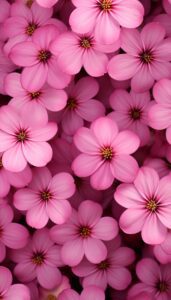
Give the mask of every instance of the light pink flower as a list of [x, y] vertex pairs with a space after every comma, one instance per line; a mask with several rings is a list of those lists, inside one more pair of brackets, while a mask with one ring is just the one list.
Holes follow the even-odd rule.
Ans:
[[28, 41], [32, 39], [32, 37], [38, 28], [42, 26], [47, 24], [50, 19], [52, 15], [53, 11], [52, 9], [43, 8], [38, 5], [34, 2], [30, 8], [23, 3], [14, 3], [11, 7], [11, 16], [5, 20], [4, 25], [4, 31], [8, 40], [4, 47], [5, 53], [9, 54], [10, 51], [13, 46], [21, 42]]
[[39, 91], [46, 82], [54, 88], [61, 89], [68, 85], [70, 80], [70, 76], [64, 73], [59, 67], [57, 61], [57, 57], [52, 54], [51, 48], [52, 43], [59, 33], [57, 29], [54, 25], [46, 25], [38, 28], [32, 38], [32, 41], [28, 41], [19, 43], [12, 48], [10, 54], [11, 59], [16, 65], [20, 66], [25, 67], [21, 75], [21, 83], [25, 89], [34, 92]]
[[79, 35], [72, 32], [67, 32], [62, 34], [56, 39], [52, 45], [52, 53], [58, 57], [58, 63], [62, 70], [68, 74], [72, 74], [71, 75], [79, 73], [79, 72], [83, 66], [85, 70], [90, 76], [97, 77], [104, 75], [107, 71], [108, 57], [101, 48], [102, 46], [97, 43], [95, 39], [91, 34], [83, 35]]
[[152, 103], [154, 104], [151, 108], [149, 112], [149, 123], [151, 127], [157, 129], [157, 130], [166, 129], [166, 136], [167, 140], [171, 145], [171, 122], [170, 118], [171, 110], [171, 80], [167, 79], [163, 79], [161, 80], [155, 84], [153, 91], [154, 98], [157, 101]]
[[57, 131], [57, 127], [56, 123], [51, 122], [47, 123], [47, 119], [42, 117], [34, 111], [24, 110], [20, 114], [11, 107], [10, 105], [1, 107], [0, 112], [0, 120], [1, 118], [0, 127], [0, 152], [4, 152], [2, 156], [2, 163], [5, 168], [10, 171], [15, 172], [23, 171], [27, 164], [27, 162], [34, 166], [40, 167], [44, 166], [51, 160], [52, 156], [52, 149], [46, 141], [51, 139], [55, 135]]
[[139, 139], [133, 132], [129, 131], [123, 131], [118, 134], [118, 128], [116, 123], [112, 120], [106, 117], [101, 117], [92, 123], [90, 129], [84, 127], [79, 129], [74, 137], [74, 142], [77, 148], [83, 153], [78, 156], [74, 161], [72, 165], [73, 170], [76, 175], [80, 177], [84, 177], [91, 176], [90, 181], [92, 185], [95, 189], [106, 189], [112, 185], [114, 178], [124, 182], [132, 182], [135, 178], [138, 171], [138, 165], [136, 161], [130, 154], [136, 151], [139, 145]]
[[9, 104], [18, 109], [21, 110], [24, 108], [27, 110], [32, 111], [37, 111], [37, 114], [44, 115], [47, 117], [47, 110], [54, 111], [59, 111], [63, 109], [66, 105], [67, 101], [67, 95], [65, 91], [55, 89], [47, 85], [43, 86], [40, 90], [32, 91], [27, 90], [22, 87], [21, 82], [21, 75], [17, 73], [10, 73], [10, 74], [6, 76], [4, 85], [5, 87], [6, 93], [12, 97], [14, 97], [10, 100]]
[[27, 300], [31, 300], [30, 295], [29, 289], [24, 285], [22, 284], [16, 284], [12, 285], [12, 275], [9, 269], [5, 268], [7, 267], [0, 266], [0, 298], [6, 300], [12, 300], [16, 299]]
[[75, 85], [73, 84], [67, 89], [68, 97], [67, 103], [64, 111], [62, 117], [62, 122], [61, 120], [62, 127], [65, 133], [69, 135], [74, 135], [77, 130], [84, 125], [84, 120], [89, 122], [93, 121], [99, 117], [104, 115], [105, 111], [103, 104], [99, 101], [94, 99], [94, 97], [98, 92], [99, 88], [98, 84], [96, 80], [90, 77], [84, 77], [79, 80]]
[[142, 23], [144, 12], [143, 6], [139, 1], [135, 0], [120, 0], [122, 1], [114, 0], [71, 0], [76, 7], [76, 8], [72, 13], [70, 17], [70, 23], [72, 30], [80, 34], [85, 34], [90, 32], [94, 32], [96, 39], [100, 42], [106, 44], [111, 44], [116, 41], [119, 37], [120, 33], [120, 26], [128, 28], [136, 28]]
[[121, 47], [127, 54], [119, 54], [113, 57], [109, 63], [108, 68], [109, 75], [114, 79], [118, 80], [122, 80], [131, 79], [131, 88], [136, 92], [141, 93], [149, 90], [153, 85], [155, 80], [158, 80], [164, 77], [171, 77], [171, 65], [169, 61], [171, 60], [171, 38], [165, 38], [166, 33], [164, 28], [160, 24], [156, 22], [152, 22], [145, 25], [141, 32], [135, 29], [130, 30], [128, 29], [123, 29], [121, 37]]
[[27, 244], [29, 236], [28, 231], [25, 227], [17, 223], [12, 222], [14, 215], [12, 208], [9, 205], [5, 204], [0, 204], [0, 261], [3, 261], [6, 255], [6, 247], [8, 247], [12, 249], [18, 249], [22, 248]]
[[156, 170], [160, 178], [161, 178], [170, 174], [171, 170], [171, 164], [167, 159], [155, 158], [149, 157], [151, 158], [147, 158], [144, 162], [144, 166], [146, 166], [152, 168]]
[[57, 287], [61, 283], [62, 279], [61, 273], [58, 268], [59, 267], [63, 266], [60, 256], [60, 247], [54, 244], [50, 238], [48, 228], [36, 231], [26, 247], [20, 250], [16, 251], [12, 250], [11, 256], [12, 260], [17, 263], [14, 269], [14, 273], [17, 278], [22, 282], [27, 283], [25, 282], [30, 282], [36, 278], [38, 282], [43, 288], [48, 289], [53, 289]]
[[[64, 290], [72, 288], [71, 287], [71, 286], [69, 282], [69, 280], [65, 275], [64, 277], [63, 275], [62, 280], [60, 284], [57, 288], [52, 290], [48, 290], [41, 288], [40, 289], [41, 300], [50, 300], [52, 297], [52, 300], [55, 300], [59, 299], [59, 296]], [[53, 298], [54, 296], [54, 299]]]
[[4, 47], [4, 43], [0, 41], [0, 93], [2, 94], [6, 94], [5, 92], [4, 85], [4, 81], [7, 74], [13, 71], [14, 71], [15, 67], [15, 66], [11, 61], [4, 53], [3, 49]]
[[71, 205], [67, 199], [73, 195], [75, 191], [75, 187], [74, 180], [69, 173], [58, 173], [53, 178], [50, 172], [47, 167], [33, 170], [33, 177], [31, 182], [28, 186], [28, 188], [22, 189], [17, 191], [14, 196], [14, 206], [18, 209], [23, 211], [27, 211], [26, 218], [27, 222], [30, 226], [38, 229], [43, 228], [47, 224], [49, 219], [56, 224], [62, 224], [66, 222], [70, 216], [72, 211]]
[[67, 265], [71, 266], [75, 266], [79, 264], [85, 255], [88, 260], [93, 263], [99, 263], [106, 258], [107, 254], [107, 249], [105, 245], [101, 240], [106, 241], [113, 240], [111, 239], [115, 238], [118, 232], [118, 227], [116, 222], [113, 218], [109, 217], [102, 217], [102, 208], [100, 205], [89, 200], [81, 202], [77, 212], [73, 209], [73, 213], [68, 222], [62, 225], [58, 225], [54, 226], [51, 230], [51, 236], [54, 241], [58, 243], [63, 245], [61, 251], [61, 255], [63, 262]]
[[98, 300], [105, 300], [105, 295], [103, 290], [95, 286], [91, 285], [92, 286], [86, 287], [82, 292], [80, 296], [76, 291], [75, 291], [71, 289], [64, 290], [59, 296], [59, 300]]
[[[148, 293], [151, 298], [146, 299], [155, 300], [170, 300], [171, 296], [171, 263], [166, 266], [158, 265], [156, 261], [152, 259], [146, 258], [145, 258], [138, 262], [138, 263], [136, 267], [136, 271], [137, 275], [141, 282], [133, 286], [130, 290], [128, 296], [129, 294], [128, 300], [130, 300], [134, 299], [133, 297], [137, 296], [143, 292], [144, 292]], [[142, 298], [137, 298], [137, 299], [141, 299]], [[146, 298], [144, 298], [142, 299], [145, 300]]]
[[134, 93], [132, 90], [129, 94], [127, 91], [123, 90], [115, 90], [110, 97], [110, 104], [111, 106], [114, 110], [115, 111], [108, 115], [109, 116], [114, 120], [115, 120], [120, 130], [128, 129], [131, 130], [136, 133], [139, 137], [141, 141], [141, 146], [143, 146], [147, 144], [150, 140], [150, 131], [147, 125], [148, 123], [148, 114], [150, 103], [150, 93], [148, 92], [140, 94]]
[[159, 245], [154, 246], [154, 249], [153, 249], [155, 257], [156, 257], [158, 261], [162, 264], [166, 264], [171, 263], [171, 232], [170, 230], [167, 234], [167, 235], [164, 241]]
[[167, 232], [167, 228], [171, 228], [171, 221], [170, 217], [171, 211], [171, 193], [170, 180], [167, 176], [161, 179], [160, 180], [157, 172], [153, 169], [146, 167], [140, 169], [134, 182], [134, 184], [121, 184], [117, 189], [114, 195], [115, 200], [123, 207], [127, 208], [125, 212], [121, 215], [119, 223], [122, 230], [129, 234], [133, 234], [137, 233], [141, 231], [142, 239], [148, 244], [159, 244], [163, 242], [166, 237]]
[[131, 282], [131, 276], [130, 272], [125, 268], [135, 260], [135, 256], [133, 250], [129, 248], [125, 247], [120, 247], [120, 242], [119, 237], [109, 242], [106, 242], [107, 250], [108, 251], [107, 258], [96, 265], [89, 262], [84, 258], [81, 263], [77, 266], [72, 269], [74, 274], [80, 277], [84, 277], [82, 283], [83, 286], [86, 287], [92, 284], [93, 285], [106, 289], [108, 285], [117, 290], [122, 290], [126, 289]]

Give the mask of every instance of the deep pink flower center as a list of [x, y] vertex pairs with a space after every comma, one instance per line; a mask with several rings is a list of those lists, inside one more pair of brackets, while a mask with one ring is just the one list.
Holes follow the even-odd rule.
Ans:
[[103, 260], [105, 261], [100, 262], [97, 266], [99, 270], [107, 270], [110, 266], [110, 264], [108, 260]]
[[106, 146], [105, 148], [105, 146], [100, 149], [100, 154], [103, 160], [111, 161], [114, 155], [113, 148], [110, 146]]
[[45, 259], [45, 255], [43, 253], [39, 252], [36, 253], [35, 252], [32, 258], [32, 261], [34, 264], [39, 266], [42, 265]]
[[31, 100], [38, 99], [40, 97], [41, 93], [42, 92], [40, 92], [36, 91], [38, 92], [29, 93], [29, 97], [30, 95]]
[[80, 46], [85, 49], [88, 49], [92, 47], [93, 43], [92, 42], [92, 38], [88, 37], [84, 37], [80, 39]]
[[158, 204], [157, 200], [154, 198], [152, 198], [148, 200], [146, 204], [146, 208], [151, 212], [156, 212], [158, 208], [159, 205]]
[[51, 58], [52, 54], [50, 51], [46, 50], [40, 50], [38, 54], [38, 60], [43, 63], [47, 63], [50, 58]]
[[83, 238], [87, 238], [91, 236], [91, 228], [87, 226], [81, 226], [79, 229], [79, 235]]
[[20, 129], [16, 134], [17, 141], [19, 142], [23, 142], [27, 140], [28, 140], [28, 134], [27, 130], [23, 129]]
[[46, 190], [44, 191], [42, 191], [40, 195], [41, 199], [44, 201], [49, 201], [52, 197], [52, 193], [51, 195], [50, 191]]
[[142, 115], [142, 110], [139, 108], [131, 108], [129, 112], [129, 116], [130, 116], [132, 120], [140, 120]]
[[38, 27], [37, 24], [33, 23], [31, 23], [26, 27], [26, 31], [25, 31], [28, 36], [32, 36], [35, 31], [37, 28]]
[[70, 110], [75, 110], [76, 109], [78, 105], [77, 100], [73, 98], [69, 98], [67, 102], [67, 103], [66, 107]]
[[98, 2], [98, 5], [102, 11], [106, 12], [110, 12], [108, 11], [112, 10], [113, 6], [113, 1], [111, 0], [100, 0], [100, 2]]
[[145, 64], [149, 64], [153, 62], [154, 58], [153, 54], [151, 50], [143, 50], [145, 51], [141, 52], [139, 56], [142, 63]]
[[50, 293], [47, 297], [47, 300], [57, 300], [56, 296], [55, 296], [51, 294]]
[[160, 293], [165, 292], [168, 290], [169, 286], [167, 282], [165, 281], [159, 281], [156, 286], [157, 289]]

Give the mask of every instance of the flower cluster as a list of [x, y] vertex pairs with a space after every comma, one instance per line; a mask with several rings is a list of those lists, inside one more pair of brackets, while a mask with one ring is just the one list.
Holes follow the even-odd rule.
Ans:
[[0, 0], [0, 299], [5, 300], [171, 300], [171, 0]]

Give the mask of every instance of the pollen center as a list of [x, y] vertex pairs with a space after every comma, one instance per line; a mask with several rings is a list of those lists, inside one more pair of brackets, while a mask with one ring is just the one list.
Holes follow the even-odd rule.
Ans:
[[113, 7], [112, 0], [101, 0], [100, 3], [100, 7], [103, 11], [107, 12], [111, 10]]
[[148, 200], [148, 201], [146, 205], [146, 207], [149, 211], [154, 212], [157, 210], [158, 206], [157, 201], [155, 199], [152, 199]]
[[92, 47], [92, 42], [90, 38], [85, 37], [81, 39], [80, 42], [80, 46], [85, 49], [88, 49]]
[[86, 238], [90, 237], [91, 233], [91, 228], [89, 227], [81, 227], [79, 231], [80, 236], [84, 238]]
[[32, 5], [34, 1], [35, 0], [27, 0], [26, 5], [26, 7], [27, 5], [30, 9]]
[[107, 260], [103, 260], [105, 261], [100, 262], [97, 266], [99, 270], [107, 270], [108, 269], [110, 265], [108, 261]]
[[146, 64], [150, 64], [153, 60], [154, 58], [151, 51], [149, 50], [145, 50], [147, 51], [143, 51], [140, 55], [140, 59], [142, 63]]
[[28, 36], [32, 36], [36, 29], [37, 29], [37, 25], [33, 23], [30, 23], [26, 29], [26, 33]]
[[51, 294], [50, 293], [47, 297], [47, 300], [57, 300], [56, 296], [55, 296]]
[[16, 133], [16, 135], [18, 142], [23, 142], [28, 139], [28, 135], [26, 130], [22, 129]]
[[52, 198], [52, 194], [48, 191], [45, 191], [41, 192], [41, 199], [44, 201], [48, 201]]
[[157, 284], [157, 290], [161, 292], [166, 292], [168, 290], [168, 286], [167, 282], [163, 281], [159, 281]]
[[32, 258], [32, 262], [37, 265], [39, 265], [39, 266], [43, 264], [45, 257], [43, 253], [40, 253], [38, 252], [34, 254]]
[[3, 167], [2, 158], [0, 158], [0, 169], [4, 168]]
[[102, 159], [109, 161], [111, 161], [113, 157], [113, 148], [111, 147], [103, 147], [100, 149], [100, 153], [102, 157]]
[[70, 110], [72, 110], [76, 109], [77, 105], [77, 103], [76, 99], [73, 98], [69, 98], [67, 102], [67, 103], [66, 107]]
[[47, 63], [49, 59], [50, 59], [52, 55], [50, 51], [46, 50], [40, 50], [38, 54], [38, 58], [40, 62], [45, 63]]
[[34, 92], [29, 94], [32, 100], [37, 99], [38, 99], [41, 94], [41, 92]]
[[134, 108], [130, 110], [129, 114], [131, 118], [131, 119], [135, 120], [139, 120], [141, 117], [142, 113], [141, 109], [137, 108]]

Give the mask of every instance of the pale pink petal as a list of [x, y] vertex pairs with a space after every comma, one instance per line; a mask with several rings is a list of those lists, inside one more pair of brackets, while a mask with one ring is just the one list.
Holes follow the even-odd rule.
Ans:
[[122, 267], [118, 268], [117, 267], [115, 268], [110, 270], [110, 269], [108, 270], [107, 275], [108, 284], [114, 289], [118, 290], [122, 290], [126, 289], [131, 282], [131, 275], [129, 271], [127, 269]]
[[[4, 27], [5, 33], [8, 37], [9, 38], [16, 37], [14, 36], [20, 35], [24, 33], [25, 33], [25, 40], [27, 39], [25, 31], [28, 25], [28, 21], [24, 18], [21, 16], [12, 16], [14, 17], [10, 17], [5, 20]], [[14, 25], [15, 23], [15, 27]]]
[[49, 49], [52, 41], [56, 38], [58, 34], [58, 30], [57, 30], [56, 26], [50, 25], [46, 25], [42, 27], [39, 27], [35, 32], [32, 39], [33, 39], [33, 43], [36, 44], [39, 49]]
[[47, 9], [48, 8], [52, 7], [57, 1], [58, 0], [37, 0], [37, 3], [41, 6]]
[[93, 29], [95, 24], [98, 13], [98, 10], [99, 9], [86, 7], [86, 9], [81, 7], [75, 9], [70, 16], [69, 22], [73, 31], [82, 34], [92, 32]]
[[[98, 16], [95, 26], [94, 34], [95, 38], [99, 43], [104, 44], [111, 44], [115, 42], [119, 39], [120, 33], [120, 27], [111, 14], [105, 13], [103, 13]], [[105, 33], [102, 32], [104, 31]]]
[[114, 180], [114, 175], [112, 173], [111, 168], [111, 164], [108, 162], [104, 162], [92, 175], [90, 179], [91, 184], [94, 189], [100, 190], [104, 190], [110, 187], [112, 184]]
[[53, 289], [60, 284], [60, 283], [62, 279], [61, 273], [58, 268], [49, 266], [45, 264], [43, 264], [43, 265], [38, 268], [37, 267], [36, 273], [37, 271], [37, 278], [40, 285], [46, 289]]
[[133, 55], [141, 53], [143, 45], [141, 40], [139, 31], [136, 29], [124, 29], [123, 27], [121, 35], [121, 46], [123, 50], [129, 54], [131, 54]]
[[2, 198], [6, 196], [8, 193], [10, 189], [10, 185], [8, 177], [6, 173], [8, 171], [4, 170], [1, 170], [0, 175], [0, 197], [2, 197]]
[[0, 293], [4, 293], [5, 291], [9, 289], [9, 288], [12, 283], [12, 275], [10, 271], [6, 267], [0, 266], [0, 276], [1, 274], [0, 279]]
[[33, 173], [33, 179], [29, 185], [29, 188], [34, 190], [38, 192], [39, 191], [46, 190], [52, 178], [51, 172], [50, 172], [48, 168], [44, 167], [42, 168], [34, 168]]
[[98, 140], [97, 142], [96, 138], [91, 131], [91, 130], [85, 127], [83, 127], [78, 130], [74, 137], [74, 142], [77, 148], [82, 152], [89, 154], [97, 154], [99, 153], [98, 149], [99, 147]]
[[61, 225], [55, 225], [55, 226], [51, 228], [50, 232], [50, 236], [52, 239], [54, 241], [59, 244], [63, 244], [73, 239], [77, 231], [77, 227], [76, 229], [75, 226], [71, 224], [65, 224]]
[[158, 188], [159, 181], [159, 177], [157, 173], [154, 169], [147, 167], [142, 167], [139, 171], [136, 178], [134, 182], [136, 188], [143, 198], [148, 199], [155, 196]]
[[61, 69], [56, 58], [52, 59], [49, 61], [48, 68], [49, 66], [47, 78], [47, 83], [52, 87], [58, 89], [62, 89], [66, 87], [69, 83], [71, 79], [71, 76], [67, 74], [67, 73], [62, 67]]
[[126, 183], [130, 183], [133, 182], [137, 174], [139, 167], [138, 169], [138, 164], [137, 162], [132, 156], [128, 155], [120, 154], [122, 155], [117, 155], [112, 161], [111, 166], [111, 170], [114, 176], [119, 180]]
[[96, 51], [92, 49], [90, 49], [86, 52], [84, 52], [83, 61], [83, 65], [85, 69], [88, 74], [95, 77], [99, 77], [105, 74], [107, 71], [108, 58], [106, 54], [99, 52]]
[[32, 207], [37, 205], [40, 201], [40, 198], [38, 194], [34, 191], [28, 188], [23, 189], [19, 190], [14, 194], [14, 205], [17, 209], [25, 211], [23, 210], [26, 210], [31, 209]]
[[46, 263], [49, 265], [59, 266], [63, 266], [63, 262], [62, 262], [60, 253], [61, 251], [61, 247], [58, 245], [52, 245], [54, 246], [50, 246], [50, 248], [49, 248], [47, 253], [46, 254]]
[[77, 176], [81, 177], [85, 177], [89, 176], [95, 172], [101, 166], [102, 162], [99, 156], [95, 155], [81, 154], [73, 161], [72, 165], [72, 169]]
[[14, 271], [15, 276], [21, 280], [23, 281], [21, 282], [29, 282], [36, 278], [35, 267], [35, 265], [30, 262], [25, 262], [27, 263], [23, 262], [25, 263], [19, 263], [15, 266]]
[[52, 122], [50, 122], [44, 127], [40, 128], [36, 130], [36, 129], [31, 131], [29, 136], [30, 140], [35, 141], [42, 142], [47, 141], [53, 138], [57, 132], [57, 124]]
[[[145, 65], [141, 65], [140, 69], [134, 74], [132, 79], [131, 82], [131, 86], [133, 90], [134, 91], [138, 93], [142, 93], [149, 90], [153, 85], [154, 83], [154, 79], [150, 71], [149, 67]], [[141, 85], [140, 83], [141, 81]]]
[[65, 91], [60, 90], [56, 90], [52, 88], [46, 88], [43, 92], [41, 99], [41, 103], [43, 103], [46, 108], [51, 111], [59, 111], [63, 109], [66, 105], [67, 101], [67, 96], [65, 92]]
[[[88, 238], [84, 240], [84, 249], [86, 258], [91, 262], [95, 264], [99, 263], [104, 260], [106, 259], [107, 255], [107, 249], [103, 242], [100, 240], [95, 239], [91, 238]], [[93, 254], [97, 253], [96, 254], [96, 255]]]
[[142, 229], [142, 238], [144, 242], [151, 245], [160, 244], [164, 241], [166, 237], [167, 231], [166, 227], [163, 225], [156, 214], [153, 213], [149, 215], [147, 219], [146, 219]]
[[[123, 81], [131, 78], [137, 73], [140, 68], [140, 63], [138, 59], [130, 55], [126, 54], [120, 54], [115, 56], [110, 60], [110, 61], [108, 65], [108, 72], [110, 76], [114, 79]], [[124, 73], [123, 71], [124, 69]]]
[[80, 264], [72, 268], [73, 273], [78, 276], [81, 277], [86, 277], [90, 275], [91, 274], [95, 275], [94, 274], [96, 271], [96, 266], [91, 263], [85, 258], [84, 257]]
[[[171, 210], [171, 204], [168, 204], [168, 205], [161, 207], [158, 214], [158, 217], [162, 224], [168, 228], [171, 229], [171, 222], [170, 218]], [[169, 203], [170, 201], [170, 195], [169, 197]]]
[[[160, 130], [165, 129], [170, 126], [171, 126], [171, 121], [170, 117], [171, 109], [170, 107], [164, 107], [163, 105], [157, 104], [152, 105], [152, 106], [149, 111], [149, 123], [151, 127]], [[164, 99], [163, 97], [162, 99]]]
[[[31, 92], [39, 91], [42, 87], [46, 81], [48, 73], [48, 67], [46, 64], [38, 63], [33, 66], [27, 67], [22, 71], [21, 78], [21, 82], [23, 87], [27, 90]], [[33, 79], [34, 77], [34, 81]]]
[[[92, 285], [95, 286], [96, 286], [104, 290], [107, 288], [107, 272], [103, 272], [103, 270], [101, 273], [101, 270], [97, 270], [97, 267], [95, 264], [94, 266], [96, 266], [96, 267], [95, 271], [91, 274], [88, 274], [84, 277], [82, 282], [83, 286], [83, 287], [87, 287]], [[91, 262], [91, 266], [93, 266], [94, 265]]]
[[8, 150], [10, 148], [14, 147], [16, 142], [16, 141], [15, 137], [1, 130], [0, 131], [0, 142], [1, 140], [0, 147], [0, 152], [2, 152]]
[[117, 7], [112, 13], [114, 17], [118, 22], [121, 26], [128, 28], [133, 28], [137, 27], [142, 23], [144, 14], [144, 10], [143, 6], [139, 1], [135, 0], [129, 0], [125, 0], [123, 1], [119, 1]]
[[157, 102], [158, 103], [162, 105], [167, 107], [171, 107], [171, 93], [170, 80], [165, 78], [161, 80], [154, 85], [153, 92], [154, 97]]
[[102, 103], [99, 101], [92, 99], [94, 100], [88, 100], [90, 101], [80, 103], [79, 108], [78, 106], [77, 113], [85, 120], [91, 122], [98, 118], [99, 117], [103, 116], [105, 113], [105, 109]]
[[60, 294], [59, 299], [60, 300], [72, 300], [70, 299], [75, 300], [80, 300], [80, 297], [77, 293], [77, 292], [71, 289], [65, 289], [67, 290], [62, 290], [64, 291]]
[[26, 67], [35, 65], [38, 61], [37, 57], [38, 51], [34, 43], [30, 42], [21, 42], [23, 43], [19, 43], [13, 47], [10, 53], [10, 57], [13, 62], [17, 65]]
[[29, 163], [37, 167], [42, 167], [44, 166], [51, 160], [52, 156], [52, 149], [48, 143], [44, 142], [35, 142], [29, 141], [23, 145], [23, 151], [24, 155]]
[[101, 300], [105, 300], [105, 294], [103, 290], [97, 287], [92, 286], [94, 287], [92, 287], [90, 286], [86, 288], [82, 291], [80, 298], [80, 300], [97, 300], [95, 299]]
[[0, 112], [0, 120], [1, 118], [0, 128], [1, 130], [6, 132], [12, 135], [17, 131], [20, 120], [20, 116], [19, 115], [15, 110], [14, 108], [8, 105], [1, 107]]
[[91, 226], [91, 227], [95, 225], [99, 220], [102, 214], [102, 207], [98, 204], [94, 202], [87, 200], [81, 203], [78, 209], [78, 214], [79, 212], [78, 218], [79, 216], [79, 221], [82, 225]]
[[10, 206], [6, 204], [2, 204], [1, 206], [0, 204], [0, 226], [4, 227], [8, 224], [11, 223], [14, 216], [14, 214], [12, 208]]
[[74, 193], [75, 192], [75, 188], [74, 179], [69, 173], [62, 172], [60, 173], [55, 175], [52, 179], [49, 185], [49, 187], [50, 191], [54, 194], [54, 198], [56, 198], [60, 200], [66, 199], [71, 197]]
[[128, 130], [127, 130], [120, 132], [115, 139], [112, 144], [114, 148], [114, 152], [117, 154], [131, 154], [137, 150], [140, 144], [140, 141], [138, 136], [132, 132]]
[[3, 299], [8, 300], [15, 300], [17, 299], [30, 300], [30, 292], [28, 287], [22, 284], [15, 284], [11, 286], [10, 287], [7, 292], [6, 291], [5, 298]]
[[171, 38], [166, 38], [168, 39], [163, 40], [161, 44], [155, 49], [155, 54], [159, 57], [169, 61], [171, 60], [171, 55], [169, 50], [171, 46]]
[[65, 200], [50, 200], [47, 206], [47, 213], [50, 219], [56, 224], [64, 224], [69, 218], [72, 212], [72, 209], [70, 204], [69, 201]]
[[[171, 63], [167, 61], [164, 61], [161, 57], [161, 61], [156, 61], [155, 62], [151, 64], [151, 69], [150, 69], [152, 77], [156, 80], [159, 80], [165, 77], [170, 77], [171, 69]], [[160, 58], [158, 59], [160, 60]]]
[[119, 89], [117, 89], [111, 94], [110, 99], [110, 104], [112, 108], [118, 112], [118, 111], [122, 113], [123, 115], [124, 111], [126, 114], [127, 112], [130, 108], [132, 101], [130, 94], [125, 90]]
[[73, 266], [71, 267], [78, 265], [81, 261], [84, 255], [83, 242], [81, 239], [76, 239], [69, 241], [65, 243], [61, 250], [61, 255], [62, 259], [66, 265]]
[[[141, 38], [145, 47], [149, 49], [153, 49], [152, 48], [157, 46], [163, 40], [165, 36], [165, 31], [164, 27], [157, 22], [152, 22], [144, 26], [144, 27], [141, 32]], [[153, 36], [152, 34], [153, 32]]]
[[[41, 5], [41, 6], [37, 4], [38, 2], [37, 0], [37, 3], [35, 2], [32, 4], [31, 9], [32, 12], [34, 17], [34, 21], [39, 24], [43, 24], [51, 18], [53, 11], [53, 9], [51, 8], [45, 7], [47, 8], [41, 7], [44, 5]], [[52, 0], [52, 2], [56, 2], [56, 0]], [[44, 2], [42, 1], [41, 1], [42, 3]]]
[[133, 184], [122, 184], [118, 186], [115, 193], [114, 194], [114, 198], [118, 204], [119, 203], [122, 206], [126, 208], [136, 208], [138, 204], [139, 205], [144, 205], [144, 200], [141, 196], [136, 189]]
[[130, 234], [134, 234], [140, 232], [145, 222], [147, 215], [146, 211], [143, 210], [143, 208], [128, 208], [121, 216], [119, 222], [119, 224], [122, 230], [126, 233]]
[[25, 158], [22, 150], [22, 146], [21, 143], [19, 143], [17, 144], [5, 152], [4, 153], [2, 157], [2, 161], [4, 168], [5, 168], [9, 171], [14, 172], [19, 172], [24, 170], [27, 164], [27, 162]]
[[[114, 267], [118, 265], [122, 266], [126, 266], [134, 262], [135, 258], [135, 254], [133, 250], [129, 248], [125, 247], [120, 247], [113, 252], [111, 252], [110, 257], [111, 260]], [[112, 243], [114, 241], [111, 241], [111, 245]]]
[[22, 88], [20, 80], [20, 74], [16, 73], [11, 73], [7, 75], [5, 79], [5, 89], [8, 94], [13, 97], [17, 97], [19, 96], [24, 97], [26, 95], [26, 91]]
[[117, 236], [118, 232], [118, 227], [117, 223], [114, 218], [108, 217], [102, 217], [95, 225], [93, 229], [92, 236], [93, 237], [97, 239], [99, 239], [107, 241], [114, 239]]
[[[76, 84], [74, 88], [74, 89], [73, 93], [75, 97], [79, 99], [79, 103], [83, 102], [87, 100], [91, 99], [98, 93], [99, 89], [99, 85], [97, 81], [93, 78], [88, 76], [81, 78]], [[87, 86], [89, 86], [89, 87], [87, 90]]]
[[46, 226], [47, 223], [49, 218], [48, 217], [46, 210], [45, 204], [43, 203], [44, 204], [40, 204], [30, 209], [27, 213], [26, 218], [28, 225], [34, 228], [39, 229], [40, 229]]
[[146, 259], [143, 259], [137, 264], [136, 271], [139, 278], [142, 282], [147, 284], [148, 285], [152, 285], [157, 282], [155, 281], [160, 278], [160, 270], [159, 266], [156, 261], [153, 260], [148, 258], [144, 258]]
[[113, 140], [117, 135], [118, 134], [118, 130], [116, 122], [115, 122], [110, 119], [106, 117], [100, 117], [102, 118], [98, 118], [92, 125], [91, 128], [93, 132], [101, 146], [109, 146], [112, 144]]
[[63, 116], [62, 122], [62, 126], [64, 131], [67, 135], [71, 135], [71, 136], [75, 134], [79, 128], [80, 128], [84, 125], [83, 123], [83, 119], [75, 112], [77, 111], [70, 110], [66, 110]]
[[7, 171], [6, 170], [8, 177], [8, 179], [11, 185], [17, 188], [21, 188], [28, 185], [30, 182], [32, 178], [32, 172], [29, 166], [27, 165], [25, 169], [23, 171], [15, 173]]
[[4, 229], [3, 230], [3, 235], [2, 239], [5, 245], [10, 248], [14, 249], [18, 249], [22, 248], [27, 244], [29, 235], [27, 229], [23, 226], [17, 223], [11, 223], [7, 225], [6, 225]]

